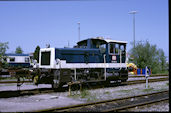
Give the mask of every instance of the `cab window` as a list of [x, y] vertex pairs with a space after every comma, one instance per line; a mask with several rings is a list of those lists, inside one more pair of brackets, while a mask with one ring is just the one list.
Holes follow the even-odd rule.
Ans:
[[10, 60], [10, 62], [15, 62], [15, 57], [11, 57]]
[[109, 53], [112, 54], [119, 54], [119, 44], [115, 43], [110, 43], [109, 48]]
[[125, 50], [124, 45], [120, 45], [120, 50], [123, 51]]
[[114, 54], [114, 44], [112, 42], [110, 45], [110, 52], [109, 50], [110, 54]]
[[119, 54], [119, 44], [115, 44], [115, 49], [114, 53], [117, 54]]
[[125, 52], [125, 45], [120, 45], [120, 49], [123, 55]]
[[101, 53], [105, 53], [106, 51], [106, 44], [103, 44], [99, 46], [100, 51]]
[[82, 42], [81, 42], [78, 44], [79, 48], [87, 48], [87, 40]]
[[25, 58], [25, 63], [29, 63], [29, 58]]

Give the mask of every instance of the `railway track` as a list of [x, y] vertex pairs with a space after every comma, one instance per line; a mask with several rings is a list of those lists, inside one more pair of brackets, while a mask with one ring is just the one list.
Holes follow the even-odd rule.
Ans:
[[[132, 81], [122, 82], [122, 84], [132, 85], [135, 84], [145, 83], [147, 81], [145, 80], [136, 80]], [[169, 80], [168, 76], [167, 78], [162, 78], [152, 79], [148, 79], [149, 84], [151, 82], [164, 81]]]
[[[0, 91], [0, 98], [4, 98], [15, 97], [29, 95], [33, 95], [43, 93], [50, 93], [55, 91], [51, 88], [39, 88], [39, 89], [23, 90], [6, 91]], [[137, 80], [135, 81], [130, 81], [124, 82], [118, 85], [126, 85], [139, 84], [147, 82], [144, 80]], [[166, 81], [169, 79], [167, 78], [159, 78], [155, 79], [149, 79], [149, 83], [154, 82], [162, 81]], [[99, 85], [94, 85], [96, 86], [92, 86], [87, 89], [96, 89], [104, 87], [105, 86]], [[61, 88], [63, 89], [56, 91], [59, 92], [63, 92], [68, 91], [68, 87], [64, 87], [66, 88]]]
[[[165, 97], [158, 99], [149, 101], [145, 101], [143, 102], [137, 103], [130, 105], [124, 106], [117, 108], [112, 108], [108, 110], [102, 111], [105, 112], [129, 112], [130, 110], [130, 109], [134, 109], [138, 107], [143, 107], [144, 106], [153, 104], [154, 105], [157, 103], [164, 102], [162, 101], [167, 101], [168, 102], [169, 101], [169, 97], [167, 97], [163, 98]], [[131, 110], [133, 111], [135, 110]]]
[[0, 91], [0, 98], [5, 98], [16, 97], [30, 95], [34, 95], [44, 93], [50, 93], [55, 91], [51, 88], [40, 88], [38, 89], [25, 90], [21, 90], [7, 91]]
[[168, 90], [166, 91], [164, 91], [152, 93], [140, 95], [127, 97], [121, 98], [110, 100], [101, 101], [97, 102], [89, 103], [82, 104], [69, 106], [57, 108], [47, 109], [36, 111], [37, 112], [101, 112], [120, 111], [125, 110], [138, 106], [140, 106], [157, 102], [164, 101], [169, 99], [169, 94]]
[[[159, 77], [170, 76], [167, 74], [154, 74], [150, 75], [150, 77]], [[144, 77], [146, 75], [130, 75], [129, 78], [135, 78]]]
[[[152, 77], [159, 77], [162, 76], [160, 77], [168, 76], [168, 74], [153, 74], [149, 76]], [[17, 80], [13, 81], [0, 81], [0, 84], [13, 83], [17, 83]], [[129, 76], [129, 78], [135, 78], [144, 77], [144, 75], [134, 75], [136, 76], [132, 75], [134, 76]], [[24, 81], [20, 81], [24, 83], [30, 83], [34, 81], [30, 80], [26, 80]]]
[[[14, 83], [18, 83], [18, 81], [0, 81], [0, 84], [5, 84]], [[32, 81], [20, 81], [20, 83], [32, 83], [34, 81], [30, 80]]]

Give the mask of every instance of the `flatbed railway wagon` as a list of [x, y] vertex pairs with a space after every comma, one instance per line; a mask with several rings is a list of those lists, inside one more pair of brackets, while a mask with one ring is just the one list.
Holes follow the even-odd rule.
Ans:
[[50, 47], [46, 48], [41, 48], [39, 54], [39, 63], [35, 67], [33, 72], [34, 78], [33, 78], [35, 83], [38, 84], [52, 84], [53, 89], [54, 88], [58, 88], [69, 82], [73, 82], [77, 81], [82, 82], [101, 82], [110, 83], [116, 81], [124, 82], [127, 81], [128, 77], [128, 71], [126, 63], [126, 46], [127, 42], [125, 41], [119, 41], [107, 39], [99, 38], [89, 38], [78, 42], [77, 45], [72, 48], [54, 48]]

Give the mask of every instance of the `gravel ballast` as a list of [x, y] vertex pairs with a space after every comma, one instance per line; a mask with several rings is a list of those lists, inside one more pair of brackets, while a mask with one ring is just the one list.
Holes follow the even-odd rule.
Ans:
[[[154, 92], [156, 92], [169, 89], [169, 81], [163, 81], [161, 82], [157, 82], [149, 83], [149, 85], [148, 89], [145, 88], [145, 84], [141, 84], [122, 86], [117, 86], [101, 88], [96, 89], [86, 90], [84, 89], [81, 94], [80, 91], [72, 91], [72, 95], [70, 96], [68, 96], [68, 92], [57, 92], [45, 94], [41, 94], [29, 96], [17, 97], [0, 99], [0, 112], [27, 112], [37, 110], [46, 109], [56, 107], [62, 107], [70, 105], [85, 103], [89, 102], [93, 102], [97, 101], [106, 100], [124, 97], [143, 94]], [[154, 107], [154, 105], [152, 108], [148, 107], [146, 109], [144, 108], [143, 107], [144, 111], [169, 111], [169, 103], [163, 104], [165, 107], [158, 105], [158, 107]]]

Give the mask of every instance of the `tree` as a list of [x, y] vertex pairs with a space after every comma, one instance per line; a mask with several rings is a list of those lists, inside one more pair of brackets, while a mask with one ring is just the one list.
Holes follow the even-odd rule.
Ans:
[[157, 49], [157, 46], [156, 45], [152, 45], [147, 41], [144, 43], [141, 42], [143, 41], [139, 41], [130, 51], [130, 56], [133, 58], [128, 60], [130, 61], [128, 62], [132, 62], [136, 64], [138, 68], [145, 68], [147, 66], [151, 69], [152, 69], [153, 74], [154, 73], [158, 73], [164, 71], [166, 68], [166, 56], [165, 58], [164, 53], [162, 49]]
[[0, 41], [0, 60], [2, 60], [3, 56], [4, 56], [7, 49], [9, 49], [8, 44], [8, 42], [2, 43]]
[[39, 62], [39, 54], [40, 48], [41, 47], [37, 46], [34, 52], [33, 57], [36, 61], [37, 59], [38, 64]]
[[0, 69], [3, 65], [3, 63], [7, 63], [5, 62], [2, 63], [3, 59], [6, 57], [5, 54], [6, 50], [9, 49], [8, 44], [8, 42], [1, 43], [0, 41]]
[[23, 52], [22, 48], [21, 48], [19, 45], [16, 49], [15, 53], [18, 54], [22, 54]]
[[166, 56], [164, 55], [164, 51], [161, 49], [159, 49], [158, 52], [159, 57], [159, 61], [161, 69], [161, 73], [162, 72], [166, 71], [167, 67], [166, 62]]

